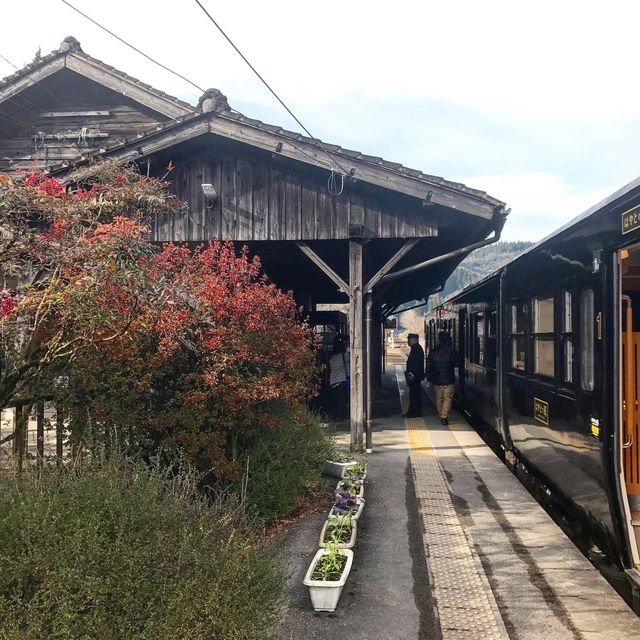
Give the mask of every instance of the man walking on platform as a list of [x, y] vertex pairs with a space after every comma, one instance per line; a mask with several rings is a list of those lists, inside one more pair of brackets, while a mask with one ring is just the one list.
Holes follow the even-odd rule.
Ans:
[[422, 390], [421, 383], [424, 378], [424, 352], [419, 343], [419, 336], [416, 334], [408, 334], [408, 344], [411, 349], [406, 365], [405, 377], [409, 390], [409, 407], [407, 412], [404, 417], [409, 418], [422, 417]]
[[438, 337], [438, 345], [431, 349], [427, 358], [427, 379], [434, 387], [437, 411], [443, 425], [448, 425], [448, 416], [451, 408], [454, 391], [455, 375], [454, 369], [457, 365], [457, 355], [452, 346], [450, 335], [446, 332], [439, 332]]

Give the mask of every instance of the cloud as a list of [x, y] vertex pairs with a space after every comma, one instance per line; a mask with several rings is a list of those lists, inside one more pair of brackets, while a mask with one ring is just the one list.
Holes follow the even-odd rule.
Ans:
[[[508, 238], [540, 238], [640, 172], [636, 143], [640, 135], [640, 84], [628, 81], [636, 75], [636, 31], [640, 16], [640, 4], [622, 0], [539, 0], [533, 4], [504, 0], [406, 1], [392, 4], [379, 0], [328, 1], [317, 3], [283, 0], [222, 3], [204, 0], [216, 19], [316, 137], [450, 179], [468, 181], [514, 207], [505, 232]], [[147, 53], [206, 88], [217, 87], [227, 95], [232, 106], [247, 114], [288, 128], [299, 129], [192, 1], [183, 3], [176, 12], [174, 0], [112, 0], [108, 3], [74, 0], [77, 6]], [[65, 35], [76, 35], [86, 52], [170, 94], [196, 103], [197, 90], [145, 60], [60, 3], [47, 0], [24, 0], [4, 7], [0, 53], [19, 65], [29, 62], [40, 45], [44, 54], [58, 47]], [[0, 60], [0, 76], [14, 71]]]
[[[231, 37], [288, 102], [330, 104], [349, 91], [364, 105], [370, 100], [440, 100], [499, 113], [572, 122], [636, 115], [640, 86], [627, 81], [636, 73], [636, 26], [640, 18], [640, 4], [622, 0], [608, 0], [606, 7], [593, 0], [541, 0], [527, 4], [505, 0], [437, 2], [408, 1], [392, 4], [378, 0], [310, 2], [290, 1], [219, 3], [209, 0], [206, 4]], [[78, 6], [137, 46], [206, 87], [217, 86], [233, 100], [270, 102], [272, 98], [193, 2], [182, 3], [178, 11], [170, 0], [112, 0], [108, 3], [75, 0]], [[19, 64], [31, 59], [38, 44], [46, 53], [71, 32], [79, 38], [88, 52], [180, 96], [190, 96], [193, 90], [120, 44], [62, 4], [45, 0], [24, 0], [4, 8], [2, 53]]]
[[566, 223], [619, 188], [620, 184], [588, 189], [579, 189], [558, 175], [547, 173], [527, 173], [518, 175], [503, 175], [469, 176], [461, 179], [466, 185], [500, 195], [512, 209], [507, 221], [503, 235], [504, 240], [540, 240]]

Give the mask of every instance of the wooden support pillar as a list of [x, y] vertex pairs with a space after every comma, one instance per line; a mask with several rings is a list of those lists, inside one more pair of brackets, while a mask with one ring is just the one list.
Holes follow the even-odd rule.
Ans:
[[15, 422], [14, 427], [16, 435], [12, 443], [12, 450], [14, 455], [19, 455], [24, 452], [25, 436], [26, 429], [23, 429], [23, 418], [22, 420], [23, 409], [22, 405], [17, 405], [15, 408]]
[[365, 407], [363, 335], [364, 331], [363, 302], [363, 244], [361, 240], [350, 239], [349, 244], [349, 281], [350, 303], [349, 311], [350, 329], [350, 407], [351, 447], [352, 451], [362, 451], [364, 443], [364, 419]]
[[56, 405], [56, 455], [59, 461], [62, 461], [63, 453], [64, 423], [64, 414], [63, 409], [61, 404]]
[[44, 401], [38, 401], [36, 404], [36, 443], [37, 463], [42, 464], [44, 457]]

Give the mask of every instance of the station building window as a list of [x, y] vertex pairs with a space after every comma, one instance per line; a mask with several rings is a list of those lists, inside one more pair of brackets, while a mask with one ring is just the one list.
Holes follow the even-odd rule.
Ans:
[[555, 373], [555, 342], [554, 327], [555, 323], [554, 314], [554, 297], [533, 298], [533, 327], [534, 359], [534, 373], [540, 375], [548, 377], [554, 377]]
[[580, 376], [582, 389], [586, 391], [593, 391], [594, 387], [594, 294], [592, 289], [586, 289], [581, 292], [580, 299]]
[[521, 303], [509, 304], [509, 322], [510, 364], [513, 369], [524, 371], [526, 363], [526, 306]]
[[561, 345], [562, 357], [562, 382], [572, 384], [574, 381], [574, 366], [575, 361], [574, 352], [573, 321], [573, 296], [572, 292], [566, 290], [562, 292], [562, 335]]

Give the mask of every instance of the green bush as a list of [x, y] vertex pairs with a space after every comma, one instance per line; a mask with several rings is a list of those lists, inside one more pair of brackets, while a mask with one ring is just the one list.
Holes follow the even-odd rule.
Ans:
[[108, 461], [95, 461], [79, 471], [51, 468], [26, 474], [21, 480], [0, 479], [0, 639], [5, 640], [182, 640], [246, 640], [271, 638], [279, 612], [282, 578], [275, 566], [273, 551], [258, 542], [237, 508], [221, 502], [208, 503], [196, 493], [194, 477], [165, 472], [117, 457]]
[[287, 515], [294, 511], [310, 488], [317, 486], [320, 481], [322, 464], [330, 456], [332, 449], [332, 440], [318, 416], [304, 408], [293, 412], [284, 414], [280, 425], [271, 429], [262, 429], [243, 443], [244, 458], [247, 471], [244, 481], [246, 485], [245, 491], [248, 507], [264, 519]]

